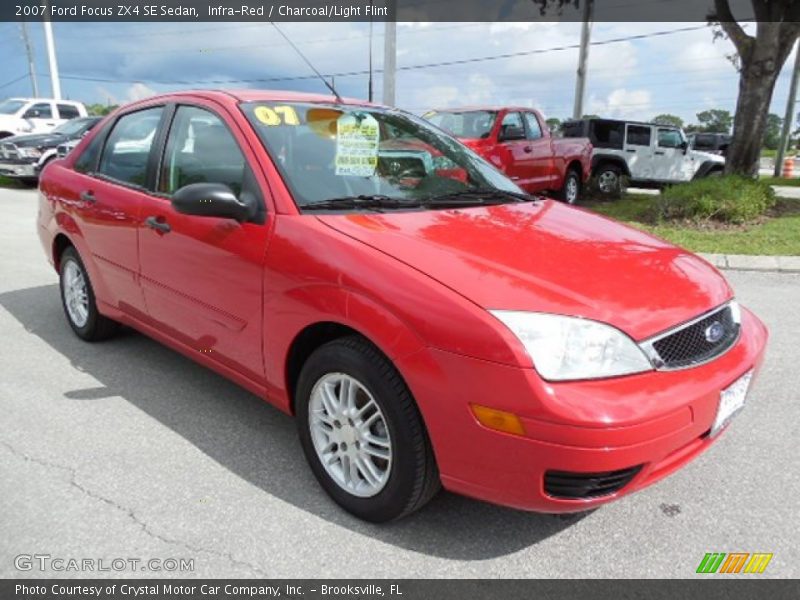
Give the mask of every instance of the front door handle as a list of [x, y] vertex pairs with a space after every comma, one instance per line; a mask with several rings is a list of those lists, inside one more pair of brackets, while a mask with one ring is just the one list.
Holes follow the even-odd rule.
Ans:
[[528, 145], [528, 146], [523, 147], [523, 151], [526, 153], [531, 153], [532, 151], [532, 147]]
[[93, 191], [88, 190], [80, 193], [80, 199], [87, 203], [92, 204], [96, 202], [96, 198]]
[[150, 216], [145, 219], [145, 223], [149, 228], [153, 229], [162, 233], [169, 233], [171, 229], [170, 225], [166, 222], [155, 216]]

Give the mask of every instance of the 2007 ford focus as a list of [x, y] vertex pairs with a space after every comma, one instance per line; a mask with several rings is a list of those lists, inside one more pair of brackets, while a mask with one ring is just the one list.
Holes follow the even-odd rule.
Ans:
[[441, 488], [503, 505], [542, 512], [583, 511], [647, 486], [684, 465], [711, 445], [741, 408], [762, 361], [767, 335], [764, 324], [736, 302], [726, 280], [704, 260], [641, 232], [551, 200], [531, 197], [465, 146], [423, 120], [397, 110], [337, 98], [274, 92], [187, 92], [151, 98], [124, 107], [102, 123], [65, 159], [50, 164], [41, 176], [38, 230], [46, 253], [59, 274], [66, 319], [76, 334], [88, 342], [107, 338], [122, 324], [135, 328], [233, 380], [294, 416], [306, 457], [321, 486], [345, 509], [369, 521], [394, 520], [423, 506]]

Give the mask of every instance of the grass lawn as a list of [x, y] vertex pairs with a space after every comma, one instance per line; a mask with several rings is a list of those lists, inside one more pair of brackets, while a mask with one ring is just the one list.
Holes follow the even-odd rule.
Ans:
[[16, 187], [16, 184], [13, 180], [8, 178], [1, 175], [0, 176], [0, 186], [5, 187]]
[[589, 202], [584, 207], [654, 234], [675, 244], [696, 252], [762, 255], [800, 255], [800, 200], [779, 199], [777, 204], [761, 222], [749, 225], [733, 226], [688, 224], [656, 224], [651, 215], [652, 207], [658, 200], [658, 196], [629, 194], [619, 200], [608, 202]]
[[800, 187], [800, 178], [790, 178], [790, 179], [771, 177], [760, 177], [759, 179], [769, 184], [770, 185], [777, 186]]

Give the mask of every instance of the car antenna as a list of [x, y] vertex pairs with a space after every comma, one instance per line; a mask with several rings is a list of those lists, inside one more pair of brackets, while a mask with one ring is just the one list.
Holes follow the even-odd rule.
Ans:
[[278, 26], [275, 22], [270, 22], [271, 24], [312, 70], [316, 75], [334, 95], [338, 103], [343, 103], [343, 101], [333, 85], [325, 79], [309, 60], [290, 39]]

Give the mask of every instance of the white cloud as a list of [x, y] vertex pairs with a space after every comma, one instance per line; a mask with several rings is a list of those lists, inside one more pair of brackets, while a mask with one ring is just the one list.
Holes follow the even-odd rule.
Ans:
[[652, 95], [650, 91], [638, 89], [637, 90], [615, 89], [605, 98], [590, 97], [587, 112], [591, 114], [598, 114], [605, 117], [646, 120], [652, 117]]

